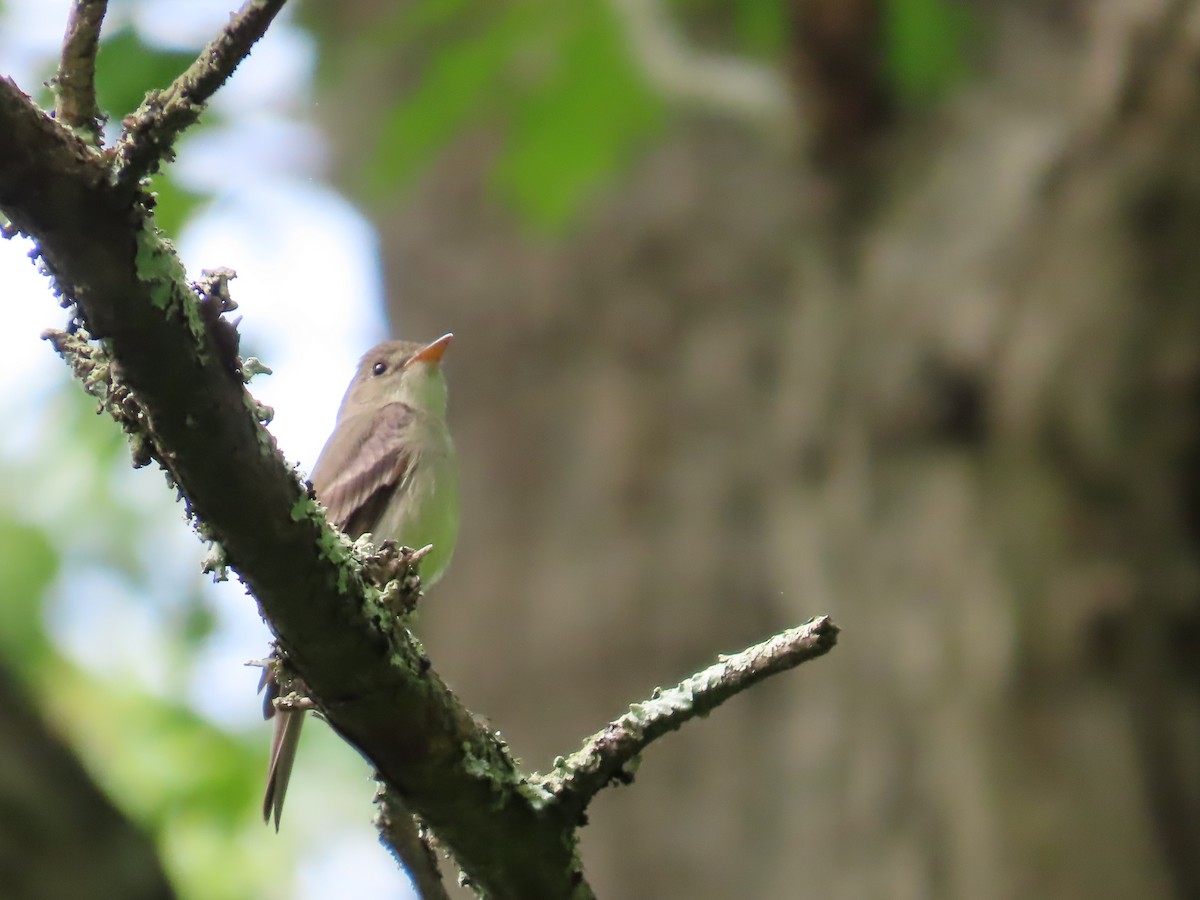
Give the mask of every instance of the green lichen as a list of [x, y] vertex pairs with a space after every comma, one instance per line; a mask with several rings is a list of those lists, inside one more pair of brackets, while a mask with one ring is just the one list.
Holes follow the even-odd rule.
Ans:
[[[258, 401], [247, 391], [243, 391], [243, 403], [246, 409], [254, 416], [256, 420], [265, 425], [269, 424], [273, 420], [274, 414], [273, 408]], [[260, 435], [260, 442], [263, 440]]]
[[339, 566], [343, 566], [351, 560], [351, 551], [340, 538], [327, 529], [322, 532], [320, 539], [320, 554], [321, 558], [328, 560]]
[[151, 302], [165, 313], [178, 313], [183, 317], [198, 346], [203, 349], [205, 330], [198, 304], [194, 296], [187, 286], [185, 270], [173, 247], [156, 225], [152, 215], [146, 211], [142, 227], [136, 233], [136, 245], [135, 266], [138, 278], [149, 290]]
[[326, 526], [324, 512], [317, 502], [305, 494], [296, 500], [290, 510], [290, 516], [293, 521], [299, 522], [306, 519], [312, 521], [319, 529], [318, 549], [320, 558], [331, 562], [338, 570], [338, 590], [343, 593], [347, 591], [352, 574], [348, 569], [354, 559], [353, 547], [342, 533]]
[[243, 380], [248, 383], [255, 376], [261, 374], [269, 375], [273, 374], [273, 370], [256, 357], [251, 356], [244, 361], [241, 368]]
[[[481, 748], [477, 742], [464, 742], [462, 746], [463, 756], [463, 768], [471, 777], [485, 781], [490, 785], [493, 795], [492, 804], [495, 811], [502, 810], [509, 800], [511, 790], [515, 789], [520, 793], [520, 784], [509, 760], [502, 761], [494, 759], [485, 743]], [[477, 749], [482, 749], [484, 753], [477, 753]]]
[[93, 365], [84, 380], [84, 388], [103, 404], [107, 403], [109, 397], [112, 378], [112, 373], [107, 357], [97, 352], [92, 359]]
[[321, 558], [326, 559], [334, 564], [338, 572], [338, 579], [337, 588], [340, 593], [347, 593], [353, 576], [349, 570], [349, 566], [353, 559], [352, 551], [342, 535], [327, 527], [321, 529], [321, 536], [319, 540], [319, 551]]
[[403, 592], [402, 587], [401, 580], [397, 578], [390, 581], [378, 592], [376, 601], [380, 607], [386, 609], [390, 612], [397, 606]]
[[290, 511], [290, 517], [292, 521], [298, 522], [306, 518], [312, 517], [315, 510], [315, 501], [306, 496], [301, 496], [293, 505]]
[[275, 455], [278, 450], [278, 446], [275, 441], [271, 433], [265, 428], [260, 427], [256, 431], [256, 438], [258, 445], [266, 451], [269, 456]]
[[206, 554], [202, 561], [202, 571], [207, 574], [212, 574], [214, 582], [227, 581], [228, 577], [227, 559], [224, 548], [218, 541], [212, 541]]
[[517, 790], [524, 797], [534, 810], [539, 812], [549, 807], [558, 799], [554, 792], [547, 787], [543, 780], [536, 778], [532, 779], [523, 777], [518, 780]]

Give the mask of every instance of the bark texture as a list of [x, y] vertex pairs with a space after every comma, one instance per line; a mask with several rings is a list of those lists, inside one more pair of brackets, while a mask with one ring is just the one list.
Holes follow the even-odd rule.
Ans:
[[[820, 612], [843, 627], [842, 647], [818, 668], [759, 689], [648, 753], [634, 789], [600, 798], [583, 837], [584, 862], [599, 897], [1049, 898], [1200, 897], [1200, 568], [1197, 554], [1200, 357], [1200, 11], [1195, 3], [1147, 3], [973, 3], [981, 41], [970, 79], [934, 109], [891, 109], [889, 125], [836, 134], [873, 142], [834, 172], [733, 121], [684, 114], [564, 240], [533, 237], [490, 199], [485, 177], [496, 143], [480, 131], [457, 140], [408, 196], [377, 206], [396, 325], [409, 338], [456, 332], [450, 415], [463, 467], [463, 528], [454, 564], [425, 607], [422, 637], [440, 672], [538, 769], [652, 685], [671, 683], [712, 656]], [[360, 169], [376, 111], [416, 76], [421, 62], [362, 58], [343, 61], [326, 109], [346, 172]], [[381, 5], [357, 0], [322, 24], [333, 47], [361, 34]]]

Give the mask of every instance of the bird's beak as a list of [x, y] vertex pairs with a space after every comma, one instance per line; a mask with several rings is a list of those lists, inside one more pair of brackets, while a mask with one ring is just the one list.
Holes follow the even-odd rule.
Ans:
[[438, 363], [452, 340], [453, 336], [450, 332], [433, 341], [416, 352], [405, 364], [405, 368], [419, 362]]

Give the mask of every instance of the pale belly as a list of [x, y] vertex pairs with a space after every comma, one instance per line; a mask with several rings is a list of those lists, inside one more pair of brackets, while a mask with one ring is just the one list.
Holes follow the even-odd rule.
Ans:
[[448, 453], [425, 454], [420, 460], [408, 483], [400, 487], [410, 502], [390, 503], [373, 532], [376, 542], [388, 539], [415, 549], [431, 544], [433, 549], [421, 560], [420, 573], [423, 584], [429, 587], [441, 577], [453, 553], [459, 523], [457, 470], [452, 448]]

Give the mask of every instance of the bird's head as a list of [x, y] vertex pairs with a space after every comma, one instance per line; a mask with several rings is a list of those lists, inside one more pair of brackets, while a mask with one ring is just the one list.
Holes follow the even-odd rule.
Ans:
[[374, 347], [361, 358], [357, 373], [346, 394], [339, 412], [339, 418], [395, 402], [405, 403], [416, 410], [440, 417], [446, 412], [447, 390], [439, 362], [454, 336], [446, 334], [427, 344], [403, 341], [386, 341]]

